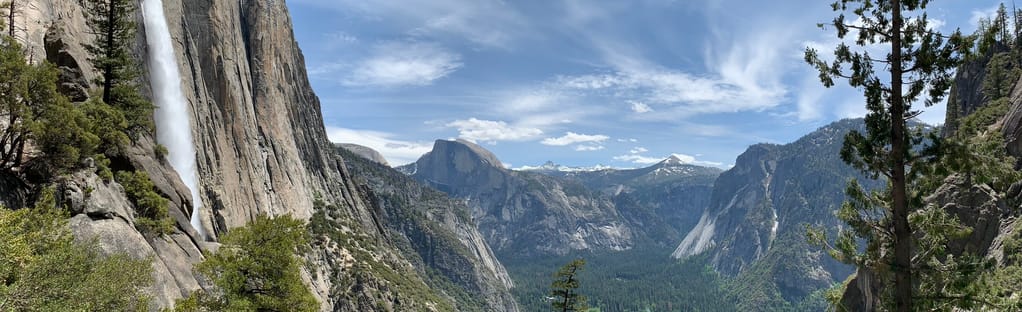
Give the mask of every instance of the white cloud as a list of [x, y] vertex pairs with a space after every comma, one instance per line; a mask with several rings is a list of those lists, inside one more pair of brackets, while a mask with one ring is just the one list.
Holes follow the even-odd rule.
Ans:
[[351, 129], [336, 127], [327, 127], [327, 133], [331, 142], [340, 143], [353, 143], [369, 147], [381, 153], [391, 165], [401, 165], [413, 162], [423, 155], [431, 150], [431, 144], [424, 142], [417, 142], [405, 141], [394, 139], [394, 135], [389, 133], [376, 131]]
[[541, 141], [541, 144], [553, 146], [564, 146], [579, 143], [598, 143], [603, 142], [609, 139], [609, 137], [605, 135], [588, 135], [571, 132], [567, 132], [564, 136], [553, 138], [547, 138]]
[[648, 157], [644, 156], [635, 154], [630, 154], [626, 155], [622, 155], [613, 157], [614, 160], [629, 162], [637, 164], [645, 165], [649, 165], [657, 163], [664, 160], [666, 158]]
[[389, 87], [409, 85], [427, 85], [452, 73], [461, 67], [460, 55], [449, 51], [436, 44], [416, 42], [388, 42], [377, 45], [373, 50], [373, 55], [359, 62], [351, 68], [351, 74], [341, 82], [349, 86], [378, 86]]
[[523, 141], [532, 139], [543, 134], [543, 131], [537, 128], [512, 126], [503, 121], [499, 121], [483, 120], [475, 118], [471, 118], [466, 120], [456, 120], [445, 125], [446, 127], [455, 128], [459, 131], [459, 137], [474, 142], [487, 142], [491, 144], [495, 144], [499, 141]]
[[647, 152], [649, 150], [643, 147], [635, 147], [628, 152], [631, 154], [641, 154]]
[[576, 151], [596, 151], [605, 149], [605, 146], [601, 145], [584, 144], [582, 145], [577, 145], [575, 148]]
[[643, 113], [652, 112], [653, 110], [650, 106], [644, 103], [636, 101], [628, 101], [631, 105], [631, 110], [636, 113]]

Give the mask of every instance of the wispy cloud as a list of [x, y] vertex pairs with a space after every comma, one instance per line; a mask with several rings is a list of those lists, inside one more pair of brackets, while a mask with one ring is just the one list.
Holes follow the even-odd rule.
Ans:
[[339, 13], [352, 15], [364, 19], [384, 21], [391, 26], [402, 28], [409, 36], [431, 38], [455, 37], [469, 41], [481, 46], [507, 48], [520, 33], [527, 31], [528, 23], [512, 6], [500, 0], [435, 0], [425, 1], [403, 0], [297, 0], [302, 2], [336, 10]]
[[405, 141], [394, 139], [395, 135], [390, 133], [377, 131], [350, 129], [338, 127], [327, 127], [327, 133], [331, 142], [340, 143], [353, 143], [369, 147], [381, 153], [391, 165], [400, 165], [413, 162], [423, 155], [431, 150], [431, 144], [427, 142], [417, 142]]
[[447, 124], [446, 127], [455, 128], [458, 130], [460, 138], [474, 142], [486, 142], [490, 144], [495, 144], [499, 141], [524, 141], [533, 139], [543, 134], [542, 130], [536, 128], [512, 126], [503, 121], [484, 120], [475, 118], [461, 120], [456, 120]]
[[409, 85], [427, 85], [450, 74], [462, 66], [460, 55], [445, 49], [437, 44], [417, 42], [387, 42], [377, 45], [373, 50], [372, 55], [354, 65], [349, 76], [341, 82], [348, 86], [374, 86], [391, 87]]
[[636, 101], [627, 101], [630, 105], [631, 110], [636, 113], [645, 113], [652, 112], [653, 110], [650, 106], [644, 103]]
[[[651, 111], [652, 103], [669, 111], [652, 117], [669, 119], [684, 115], [765, 110], [781, 105], [789, 92], [782, 81], [788, 63], [786, 51], [791, 46], [777, 43], [791, 39], [792, 35], [783, 25], [764, 25], [767, 29], [734, 37], [715, 37], [707, 44], [704, 55], [705, 71], [698, 71], [691, 67], [683, 68], [666, 65], [646, 56], [641, 47], [635, 46], [634, 42], [607, 34], [605, 29], [591, 26], [607, 23], [618, 15], [576, 2], [569, 1], [566, 6], [569, 24], [581, 37], [587, 39], [594, 50], [600, 53], [604, 63], [610, 70], [592, 74], [560, 76], [555, 80], [562, 88], [600, 94], [609, 97], [622, 98], [632, 104], [632, 110], [638, 113]], [[762, 33], [772, 33], [763, 37]]]

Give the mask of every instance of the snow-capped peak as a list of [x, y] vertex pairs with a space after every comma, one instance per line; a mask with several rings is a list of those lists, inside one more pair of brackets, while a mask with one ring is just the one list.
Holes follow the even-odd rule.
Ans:
[[599, 164], [594, 166], [588, 167], [571, 167], [558, 164], [551, 161], [546, 161], [543, 165], [537, 166], [524, 166], [517, 168], [517, 170], [526, 171], [535, 171], [558, 172], [582, 172], [597, 171], [609, 169], [613, 169], [612, 167]]
[[676, 155], [672, 155], [660, 163], [663, 165], [668, 165], [673, 166], [682, 165], [686, 164], [683, 160]]

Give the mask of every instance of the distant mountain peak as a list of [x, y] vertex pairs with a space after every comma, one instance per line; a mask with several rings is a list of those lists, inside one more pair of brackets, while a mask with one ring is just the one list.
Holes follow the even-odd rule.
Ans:
[[556, 172], [589, 172], [606, 170], [615, 168], [599, 164], [588, 167], [572, 167], [558, 164], [552, 161], [546, 161], [545, 163], [539, 166], [523, 166], [515, 169], [521, 171]]
[[675, 166], [683, 165], [688, 164], [681, 159], [681, 158], [676, 155], [672, 155], [660, 162], [661, 165], [674, 166]]
[[367, 159], [381, 164], [386, 166], [390, 166], [385, 157], [377, 151], [369, 147], [361, 145], [349, 143], [338, 143], [336, 145], [349, 151], [357, 155]]
[[496, 155], [478, 144], [462, 139], [458, 139], [453, 141], [443, 140], [438, 140], [434, 142], [433, 152], [440, 150], [448, 150], [450, 147], [459, 145], [465, 147], [483, 161], [497, 168], [504, 168], [503, 163], [498, 159]]

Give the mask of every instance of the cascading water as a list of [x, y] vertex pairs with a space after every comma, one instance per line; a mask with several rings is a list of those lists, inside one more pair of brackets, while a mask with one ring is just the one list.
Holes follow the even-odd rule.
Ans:
[[182, 92], [180, 75], [177, 61], [163, 9], [162, 0], [144, 0], [142, 4], [146, 35], [149, 51], [148, 63], [151, 75], [151, 85], [156, 106], [155, 119], [157, 131], [157, 141], [168, 149], [167, 159], [190, 191], [193, 203], [191, 225], [205, 238], [206, 234], [201, 224], [199, 213], [202, 204], [198, 190], [198, 177], [188, 104]]

